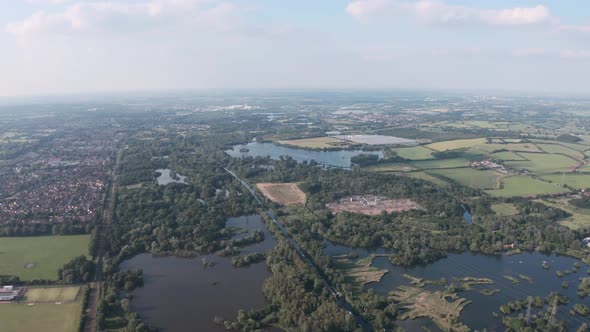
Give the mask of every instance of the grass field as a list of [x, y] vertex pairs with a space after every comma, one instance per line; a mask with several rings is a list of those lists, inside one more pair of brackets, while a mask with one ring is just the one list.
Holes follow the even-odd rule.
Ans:
[[388, 163], [386, 164], [380, 164], [372, 166], [366, 167], [367, 170], [377, 172], [405, 172], [413, 170], [416, 168], [411, 165], [403, 163]]
[[53, 303], [35, 304], [33, 305], [20, 303], [2, 304], [0, 306], [1, 325], [0, 330], [4, 331], [17, 332], [44, 331], [42, 332], [72, 332], [77, 331], [82, 312], [81, 297], [76, 302], [57, 304]]
[[548, 153], [557, 154], [562, 154], [567, 155], [575, 159], [583, 159], [585, 155], [581, 152], [561, 145], [555, 144], [537, 144], [538, 147], [544, 151]]
[[502, 150], [520, 152], [535, 152], [539, 153], [542, 152], [535, 144], [531, 143], [511, 143], [509, 144], [486, 144], [478, 146], [479, 149], [489, 152], [489, 153]]
[[409, 163], [417, 168], [424, 169], [431, 169], [454, 168], [465, 167], [469, 166], [469, 161], [465, 159], [461, 158], [455, 158], [451, 159], [431, 160], [418, 161], [414, 161]]
[[538, 175], [561, 172], [567, 172], [572, 170], [578, 162], [572, 158], [561, 155], [544, 154], [534, 153], [521, 153], [519, 154], [528, 160], [526, 161], [517, 161], [505, 162], [506, 166], [517, 169], [524, 168], [529, 170]]
[[498, 188], [498, 179], [502, 176], [498, 173], [490, 170], [479, 170], [471, 168], [453, 168], [447, 169], [430, 170], [429, 173], [441, 175], [454, 181], [461, 185], [478, 189], [493, 189]]
[[469, 148], [487, 143], [485, 138], [477, 138], [475, 139], [467, 139], [455, 140], [445, 141], [433, 143], [426, 145], [426, 147], [437, 151], [443, 151], [459, 149], [464, 148]]
[[44, 303], [67, 302], [71, 302], [75, 301], [80, 290], [80, 286], [74, 286], [72, 287], [43, 287], [27, 288], [26, 292], [23, 297], [21, 301], [27, 303]]
[[281, 204], [286, 205], [297, 204], [301, 204], [305, 203], [306, 197], [305, 193], [301, 191], [296, 183], [259, 183], [255, 186], [268, 198], [272, 201]]
[[578, 208], [570, 204], [565, 200], [554, 200], [545, 199], [537, 201], [548, 206], [560, 209], [568, 212], [572, 216], [560, 221], [560, 224], [574, 230], [590, 227], [590, 209], [586, 209]]
[[552, 182], [559, 185], [566, 185], [578, 189], [583, 189], [590, 188], [590, 174], [585, 174], [577, 173], [573, 174], [554, 174], [543, 176], [542, 178]]
[[337, 148], [347, 146], [346, 142], [336, 138], [330, 137], [314, 137], [316, 138], [311, 138], [292, 140], [279, 140], [278, 143], [280, 144], [296, 146], [303, 148], [322, 149], [326, 148], [328, 149], [333, 148]]
[[53, 280], [57, 279], [57, 270], [74, 257], [82, 255], [88, 255], [88, 250], [90, 235], [73, 235], [71, 236], [51, 236], [29, 237], [6, 237], [0, 238], [0, 275], [14, 275], [19, 277], [23, 280], [42, 279], [48, 279]]
[[518, 214], [519, 212], [515, 205], [511, 203], [496, 203], [491, 205], [491, 209], [498, 215], [503, 216], [510, 216]]
[[523, 157], [518, 154], [514, 152], [506, 151], [502, 151], [504, 152], [499, 152], [491, 154], [490, 157], [493, 159], [498, 159], [506, 161], [520, 161], [525, 160]]
[[416, 147], [404, 148], [398, 148], [393, 150], [401, 157], [410, 160], [419, 160], [432, 159], [433, 157], [432, 155], [433, 151], [423, 146], [414, 146]]
[[434, 176], [426, 172], [408, 172], [410, 173], [405, 173], [402, 175], [406, 176], [431, 182], [432, 183], [440, 187], [444, 188], [450, 186], [450, 183], [447, 181]]
[[486, 190], [486, 192], [494, 196], [504, 197], [521, 196], [534, 196], [539, 195], [561, 193], [567, 191], [566, 189], [557, 185], [532, 178], [528, 176], [510, 176], [502, 179], [503, 187], [502, 189], [490, 190]]

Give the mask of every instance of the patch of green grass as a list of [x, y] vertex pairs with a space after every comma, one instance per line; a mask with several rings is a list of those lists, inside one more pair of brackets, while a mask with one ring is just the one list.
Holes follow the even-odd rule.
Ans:
[[428, 172], [440, 175], [450, 179], [464, 186], [480, 189], [494, 189], [498, 187], [498, 180], [501, 174], [490, 170], [479, 170], [471, 168], [453, 168], [449, 169], [443, 169], [431, 170]]
[[413, 170], [416, 168], [411, 165], [404, 163], [383, 163], [385, 164], [380, 164], [367, 167], [365, 169], [370, 171], [377, 172], [405, 172]]
[[566, 185], [578, 189], [583, 189], [590, 188], [590, 174], [576, 173], [571, 173], [567, 174], [556, 174], [546, 175], [542, 177], [544, 179], [559, 185]]
[[432, 183], [440, 187], [444, 188], [450, 186], [450, 183], [438, 177], [436, 177], [426, 172], [408, 172], [410, 173], [405, 173], [402, 175], [410, 177], [427, 181]]
[[433, 169], [452, 168], [456, 168], [465, 167], [469, 166], [469, 161], [465, 159], [461, 158], [454, 158], [450, 159], [430, 160], [418, 161], [414, 161], [409, 163], [417, 168], [424, 169]]
[[526, 176], [510, 176], [502, 179], [503, 189], [489, 190], [485, 191], [494, 196], [502, 197], [525, 196], [532, 196], [548, 194], [552, 194], [565, 192], [568, 190], [564, 188], [551, 183], [546, 182]]
[[443, 151], [459, 149], [464, 148], [469, 148], [487, 143], [485, 138], [476, 138], [474, 139], [465, 139], [445, 141], [433, 143], [426, 145], [426, 147], [437, 151]]
[[0, 275], [14, 275], [19, 277], [23, 280], [44, 279], [54, 280], [57, 279], [57, 270], [76, 256], [84, 255], [88, 255], [88, 248], [90, 239], [90, 235], [73, 235], [71, 236], [51, 236], [29, 237], [8, 237], [0, 238]]
[[554, 200], [545, 199], [536, 201], [551, 207], [560, 209], [569, 213], [572, 216], [562, 220], [561, 219], [559, 223], [564, 226], [574, 230], [590, 227], [590, 209], [578, 208], [572, 205], [566, 200]]
[[393, 150], [401, 157], [410, 160], [419, 160], [432, 159], [433, 157], [432, 155], [433, 151], [423, 146], [414, 146], [416, 147], [404, 148], [397, 148]]
[[479, 146], [480, 149], [490, 152], [506, 150], [506, 151], [529, 152], [543, 152], [533, 143], [511, 143], [507, 144], [487, 144]]
[[515, 205], [511, 203], [496, 203], [491, 205], [491, 209], [498, 215], [503, 216], [510, 216], [517, 215], [519, 212]]
[[559, 144], [537, 144], [537, 146], [545, 152], [553, 154], [560, 154], [567, 155], [575, 159], [579, 160], [584, 158], [584, 154], [581, 152]]
[[544, 174], [570, 171], [575, 167], [578, 162], [572, 158], [561, 155], [534, 153], [521, 153], [519, 154], [528, 160], [526, 161], [516, 161], [506, 162], [506, 166], [517, 169], [523, 168], [527, 169], [536, 174], [540, 175]]
[[49, 332], [71, 332], [78, 331], [79, 322], [81, 317], [82, 311], [81, 299], [79, 298], [76, 302], [59, 304], [52, 303], [36, 304], [32, 305], [19, 303], [4, 304], [0, 305], [0, 316], [2, 319], [0, 330], [4, 331], [19, 332], [40, 331]]
[[506, 161], [521, 161], [526, 159], [514, 152], [508, 151], [502, 151], [504, 152], [499, 152], [491, 154], [490, 157], [493, 159], [498, 159]]

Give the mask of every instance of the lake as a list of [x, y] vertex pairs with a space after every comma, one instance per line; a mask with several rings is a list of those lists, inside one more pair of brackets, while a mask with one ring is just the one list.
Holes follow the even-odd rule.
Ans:
[[[244, 145], [236, 145], [231, 150], [224, 151], [231, 156], [238, 158], [248, 156], [256, 157], [259, 156], [264, 157], [269, 156], [273, 159], [279, 159], [280, 156], [289, 156], [299, 162], [314, 160], [323, 165], [335, 167], [348, 168], [352, 167], [350, 159], [355, 156], [362, 154], [372, 154], [377, 155], [382, 159], [383, 153], [379, 151], [345, 150], [332, 150], [328, 151], [299, 149], [268, 143], [252, 142]], [[248, 149], [249, 151], [241, 153], [240, 149]]]
[[169, 169], [158, 169], [154, 172], [160, 173], [156, 180], [159, 185], [166, 185], [170, 183], [181, 183], [186, 184], [186, 176], [183, 176], [177, 173], [178, 180], [175, 179], [171, 177], [171, 170]]
[[[121, 263], [120, 270], [135, 269], [143, 269], [144, 287], [137, 288], [132, 294], [131, 309], [139, 313], [145, 321], [165, 331], [227, 331], [212, 320], [217, 316], [227, 320], [234, 320], [239, 309], [261, 309], [266, 303], [262, 290], [263, 282], [271, 275], [265, 263], [263, 262], [240, 268], [234, 268], [231, 263], [231, 259], [213, 254], [200, 256], [193, 258], [163, 257], [154, 257], [149, 254], [141, 254]], [[242, 254], [253, 252], [264, 252], [271, 249], [276, 244], [259, 215], [253, 215], [227, 219], [226, 227], [241, 227], [245, 232], [236, 236], [246, 236], [256, 229], [265, 233], [265, 241], [242, 248]], [[216, 264], [211, 267], [204, 266], [203, 259]]]
[[[492, 312], [500, 313], [499, 307], [510, 301], [526, 299], [528, 295], [545, 297], [552, 291], [556, 291], [570, 298], [570, 303], [566, 306], [558, 306], [558, 318], [566, 320], [570, 329], [577, 329], [584, 321], [588, 324], [589, 320], [578, 315], [571, 317], [567, 311], [576, 303], [583, 303], [590, 306], [590, 298], [580, 299], [576, 293], [579, 283], [578, 278], [587, 276], [588, 266], [573, 258], [563, 256], [545, 255], [536, 252], [507, 256], [495, 256], [475, 255], [470, 253], [456, 254], [451, 254], [435, 263], [407, 268], [396, 266], [390, 263], [387, 257], [378, 257], [374, 259], [373, 266], [390, 270], [379, 283], [367, 285], [382, 295], [386, 295], [401, 285], [410, 285], [409, 281], [401, 275], [405, 273], [417, 277], [432, 280], [437, 280], [444, 276], [449, 281], [454, 277], [479, 277], [492, 279], [496, 283], [489, 285], [478, 285], [474, 286], [475, 291], [461, 292], [457, 295], [473, 301], [461, 313], [461, 321], [472, 329], [503, 330], [501, 318], [495, 319], [491, 316]], [[425, 325], [432, 329], [434, 325], [428, 318], [414, 321], [406, 321], [401, 324], [409, 331], [421, 331], [420, 326]], [[578, 272], [559, 278], [555, 275], [557, 270], [564, 271], [568, 269], [573, 272], [573, 262], [578, 262], [582, 265]], [[486, 296], [479, 293], [480, 289], [501, 289], [500, 293], [490, 296]], [[504, 277], [506, 274], [520, 280], [520, 285], [515, 285]], [[519, 274], [532, 278], [532, 282], [520, 279]], [[550, 269], [546, 270], [542, 266], [544, 260], [550, 264]], [[561, 288], [562, 281], [567, 281], [569, 285], [568, 289]], [[430, 289], [443, 289], [439, 286], [425, 286]], [[533, 308], [532, 313], [537, 313], [540, 309]]]

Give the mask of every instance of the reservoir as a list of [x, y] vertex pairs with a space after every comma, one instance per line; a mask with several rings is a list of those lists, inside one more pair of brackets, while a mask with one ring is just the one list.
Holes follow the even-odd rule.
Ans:
[[[139, 313], [146, 322], [165, 331], [227, 331], [224, 327], [215, 323], [213, 319], [235, 320], [239, 309], [262, 309], [266, 304], [262, 289], [264, 281], [271, 275], [264, 261], [247, 267], [234, 268], [231, 263], [231, 258], [219, 256], [215, 254], [204, 255], [193, 258], [165, 257], [155, 257], [149, 254], [140, 254], [122, 263], [121, 270], [134, 269], [143, 269], [144, 287], [137, 288], [132, 293], [131, 309]], [[227, 219], [227, 227], [240, 227], [245, 231], [237, 237], [246, 236], [254, 230], [262, 230], [265, 234], [265, 241], [242, 248], [241, 255], [251, 252], [264, 252], [272, 248], [276, 243], [266, 228], [260, 216], [254, 215]], [[215, 266], [204, 266], [203, 259], [209, 262], [213, 262]]]
[[185, 184], [186, 176], [183, 176], [179, 174], [175, 174], [178, 178], [178, 180], [175, 179], [171, 177], [171, 170], [169, 169], [158, 169], [154, 172], [156, 172], [160, 174], [156, 179], [158, 184], [161, 185], [166, 185], [169, 183], [181, 183]]
[[351, 168], [351, 158], [361, 154], [372, 154], [377, 155], [382, 159], [383, 153], [379, 151], [345, 150], [332, 150], [328, 151], [299, 149], [278, 145], [271, 143], [264, 143], [252, 142], [245, 145], [236, 145], [231, 150], [224, 151], [231, 156], [238, 158], [248, 156], [256, 157], [259, 156], [264, 157], [269, 156], [273, 159], [278, 159], [282, 156], [289, 156], [299, 162], [314, 160], [320, 164], [334, 167], [347, 168]]

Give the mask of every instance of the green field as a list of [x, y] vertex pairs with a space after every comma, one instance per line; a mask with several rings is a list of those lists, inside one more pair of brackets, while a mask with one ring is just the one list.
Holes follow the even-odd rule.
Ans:
[[424, 169], [431, 169], [454, 168], [465, 167], [469, 166], [469, 161], [465, 159], [461, 158], [454, 158], [450, 159], [433, 160], [415, 161], [409, 163], [417, 168]]
[[559, 185], [566, 185], [573, 188], [579, 189], [583, 189], [590, 188], [590, 174], [583, 174], [577, 173], [573, 174], [556, 174], [546, 175], [541, 178], [552, 182]]
[[584, 155], [582, 152], [560, 145], [556, 144], [537, 144], [538, 147], [544, 151], [548, 153], [557, 154], [562, 154], [567, 155], [575, 159], [583, 159]]
[[538, 175], [544, 174], [570, 171], [575, 167], [578, 162], [572, 158], [561, 155], [544, 154], [534, 153], [521, 153], [519, 154], [528, 160], [526, 161], [515, 161], [505, 162], [506, 166], [517, 169], [524, 168]]
[[531, 143], [512, 143], [508, 144], [486, 144], [477, 147], [490, 153], [496, 151], [507, 150], [505, 151], [528, 152], [542, 152], [535, 144]]
[[570, 204], [565, 200], [554, 200], [545, 199], [537, 201], [549, 206], [560, 209], [568, 212], [572, 216], [560, 221], [560, 224], [569, 228], [576, 230], [578, 229], [590, 227], [590, 209], [578, 208]]
[[[39, 331], [48, 332], [71, 332], [78, 331], [78, 328], [82, 312], [81, 297], [76, 302], [57, 304], [53, 303], [41, 304], [26, 304], [22, 303], [0, 304], [1, 326], [0, 331], [21, 332]], [[10, 319], [5, 318], [10, 317]]]
[[499, 152], [491, 154], [490, 157], [493, 159], [498, 159], [506, 161], [520, 161], [525, 160], [523, 157], [518, 154], [514, 152], [506, 151], [502, 151], [504, 152]]
[[519, 212], [515, 205], [511, 203], [495, 203], [491, 205], [491, 209], [498, 215], [503, 216], [510, 216], [518, 214]]
[[437, 151], [443, 151], [459, 149], [464, 148], [469, 148], [487, 143], [485, 138], [477, 138], [475, 139], [465, 139], [445, 141], [433, 143], [426, 145], [426, 147]]
[[430, 170], [429, 173], [441, 175], [454, 181], [461, 185], [478, 189], [493, 189], [497, 188], [499, 183], [498, 180], [501, 175], [499, 173], [489, 170], [479, 170], [471, 168], [452, 168], [450, 169], [446, 169]]
[[502, 189], [490, 190], [485, 191], [491, 195], [501, 197], [524, 196], [534, 196], [539, 195], [561, 193], [567, 191], [567, 189], [551, 183], [546, 182], [526, 176], [510, 176], [502, 179], [503, 187]]
[[413, 170], [415, 170], [415, 167], [411, 165], [403, 163], [383, 163], [385, 164], [380, 164], [372, 166], [366, 167], [367, 170], [375, 172], [405, 172]]
[[449, 182], [434, 176], [426, 172], [408, 172], [410, 173], [405, 173], [401, 175], [407, 176], [413, 178], [424, 180], [432, 183], [440, 187], [444, 188], [450, 186]]
[[432, 159], [433, 157], [432, 155], [433, 151], [423, 146], [414, 146], [416, 147], [404, 148], [398, 148], [393, 150], [401, 157], [410, 160], [419, 160]]
[[6, 237], [0, 238], [0, 275], [14, 275], [19, 277], [23, 280], [42, 279], [48, 279], [53, 280], [57, 279], [57, 270], [73, 258], [84, 254], [88, 256], [88, 251], [90, 235], [73, 235], [71, 236], [50, 236], [28, 237]]
[[21, 300], [22, 302], [31, 303], [66, 302], [70, 302], [75, 301], [80, 290], [80, 286], [74, 286], [70, 287], [33, 287], [27, 288], [26, 292]]

